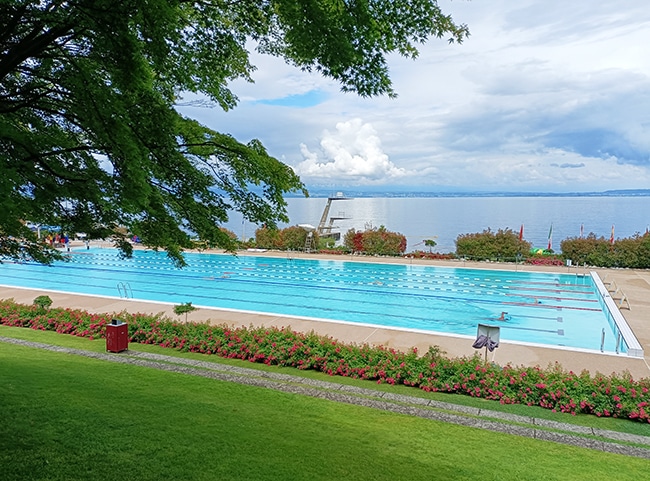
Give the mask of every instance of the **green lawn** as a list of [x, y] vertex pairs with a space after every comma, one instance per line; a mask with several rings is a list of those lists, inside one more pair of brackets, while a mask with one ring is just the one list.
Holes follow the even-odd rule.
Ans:
[[[240, 479], [330, 479], [409, 479], [523, 479], [527, 480], [578, 479], [642, 479], [650, 468], [649, 461], [512, 436], [251, 387], [0, 343], [0, 479], [140, 479]], [[101, 341], [68, 338], [72, 341], [101, 347]]]
[[[228, 359], [196, 353], [183, 352], [154, 345], [131, 343], [128, 348], [134, 351], [149, 352], [174, 357], [179, 357], [242, 367], [264, 371], [274, 372], [371, 389], [418, 397], [494, 411], [499, 411], [528, 417], [546, 419], [559, 422], [650, 437], [650, 424], [630, 420], [607, 417], [598, 417], [591, 415], [573, 415], [561, 413], [534, 406], [501, 404], [497, 401], [493, 401], [456, 394], [436, 392], [428, 392], [415, 388], [400, 385], [378, 384], [374, 381], [368, 381], [337, 376], [330, 376], [324, 373], [310, 370], [298, 370], [294, 368], [284, 368], [234, 359]], [[90, 340], [86, 338], [58, 334], [52, 331], [42, 331], [30, 329], [9, 327], [0, 325], [0, 335], [20, 339], [97, 352], [105, 352], [105, 339]]]

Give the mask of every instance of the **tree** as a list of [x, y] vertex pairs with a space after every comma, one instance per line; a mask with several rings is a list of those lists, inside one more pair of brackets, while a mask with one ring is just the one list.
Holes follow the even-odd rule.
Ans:
[[44, 313], [49, 309], [53, 302], [51, 298], [46, 295], [43, 295], [36, 297], [33, 302], [33, 305], [37, 306], [38, 310], [39, 308], [40, 313]]
[[183, 314], [185, 314], [185, 320], [187, 323], [188, 315], [189, 313], [194, 311], [198, 308], [192, 306], [191, 302], [187, 302], [179, 305], [174, 306], [173, 311], [174, 309], [174, 313], [180, 317]]
[[233, 250], [236, 243], [219, 229], [231, 210], [240, 210], [250, 222], [272, 226], [279, 221], [288, 222], [283, 194], [306, 189], [290, 168], [268, 154], [257, 139], [244, 144], [225, 133], [216, 132], [180, 115], [173, 107], [183, 92], [203, 93], [225, 110], [235, 107], [238, 98], [227, 88], [230, 81], [239, 78], [250, 80], [249, 41], [261, 52], [278, 56], [301, 69], [319, 72], [340, 82], [343, 90], [366, 96], [393, 95], [385, 57], [392, 52], [415, 58], [418, 45], [433, 36], [461, 42], [469, 32], [442, 13], [435, 0], [199, 0], [126, 0], [117, 2], [97, 0], [4, 0], [0, 5], [0, 226], [0, 255], [48, 262], [62, 255], [41, 243], [29, 224], [53, 225], [68, 233], [85, 232], [91, 238], [112, 237], [126, 255], [130, 255], [129, 235], [138, 235], [144, 245], [163, 249], [182, 266], [182, 250], [191, 246], [191, 236]]
[[[280, 234], [281, 242], [281, 248], [284, 250], [302, 250], [305, 248], [306, 242], [309, 232], [304, 228], [297, 226], [291, 226], [281, 230]], [[315, 234], [317, 236], [316, 232], [311, 232], [314, 247], [318, 245], [318, 237], [314, 238]]]
[[266, 226], [263, 226], [255, 230], [255, 243], [256, 247], [266, 249], [277, 249], [281, 247], [282, 242], [280, 232], [277, 228], [270, 228]]

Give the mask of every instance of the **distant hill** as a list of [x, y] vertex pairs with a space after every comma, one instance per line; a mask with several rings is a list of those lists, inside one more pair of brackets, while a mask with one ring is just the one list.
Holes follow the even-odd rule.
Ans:
[[[442, 197], [603, 197], [610, 196], [614, 197], [635, 196], [650, 196], [650, 189], [639, 189], [611, 190], [599, 192], [506, 192], [484, 191], [462, 192], [443, 192], [408, 190], [403, 191], [395, 189], [380, 190], [376, 188], [369, 190], [357, 188], [323, 189], [324, 188], [308, 188], [310, 197], [319, 198], [323, 198], [334, 196], [341, 191], [346, 197], [351, 198], [375, 197], [376, 198], [402, 198], [406, 197], [413, 198]], [[289, 194], [285, 197], [302, 197], [302, 195], [296, 194]]]
[[620, 196], [650, 196], [650, 189], [629, 189], [627, 190], [611, 190], [603, 192], [605, 195]]

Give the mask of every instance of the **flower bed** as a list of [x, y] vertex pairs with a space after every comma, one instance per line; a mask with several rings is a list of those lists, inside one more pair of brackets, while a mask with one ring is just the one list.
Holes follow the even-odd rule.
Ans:
[[445, 253], [429, 252], [417, 250], [402, 256], [408, 258], [424, 259], [437, 260], [449, 260], [456, 259], [456, 255], [452, 253]]
[[531, 257], [527, 258], [525, 262], [528, 264], [540, 266], [563, 266], [564, 262], [560, 258], [551, 256], [539, 256], [535, 257]]
[[5, 300], [0, 302], [0, 323], [4, 325], [54, 331], [93, 339], [104, 337], [105, 327], [114, 316], [128, 322], [130, 342], [153, 344], [191, 352], [210, 354], [268, 364], [315, 370], [329, 374], [416, 387], [428, 391], [455, 393], [499, 401], [503, 404], [525, 404], [573, 414], [582, 413], [625, 418], [650, 423], [650, 413], [646, 409], [650, 402], [650, 379], [633, 380], [629, 375], [591, 375], [586, 371], [580, 374], [566, 371], [557, 364], [548, 368], [485, 364], [480, 356], [449, 359], [435, 346], [422, 356], [415, 349], [405, 353], [386, 348], [343, 344], [334, 339], [312, 333], [298, 333], [286, 328], [236, 328], [198, 323], [185, 324], [156, 315], [134, 314], [91, 314], [81, 310], [63, 309], [46, 309], [41, 306], [27, 306]]
[[347, 255], [351, 253], [347, 250], [341, 249], [342, 248], [330, 249], [325, 248], [323, 249], [319, 249], [318, 252], [319, 254], [334, 255]]

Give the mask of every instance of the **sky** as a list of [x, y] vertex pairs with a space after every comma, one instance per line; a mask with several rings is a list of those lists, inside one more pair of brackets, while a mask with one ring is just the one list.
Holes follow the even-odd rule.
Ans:
[[291, 67], [279, 59], [252, 53], [254, 83], [237, 81], [229, 85], [240, 101], [229, 113], [188, 96], [178, 106], [179, 111], [218, 131], [230, 133], [242, 142], [260, 138], [270, 154], [291, 166], [309, 188], [340, 190], [351, 187], [375, 190], [543, 192], [592, 192], [623, 189], [650, 189], [650, 17], [647, 0], [619, 0], [615, 2], [540, 0], [439, 0], [443, 12], [469, 27], [470, 37], [461, 44], [450, 44], [444, 39], [434, 39], [421, 46], [416, 60], [390, 56], [389, 69], [398, 98], [364, 98], [342, 91], [335, 81]]

